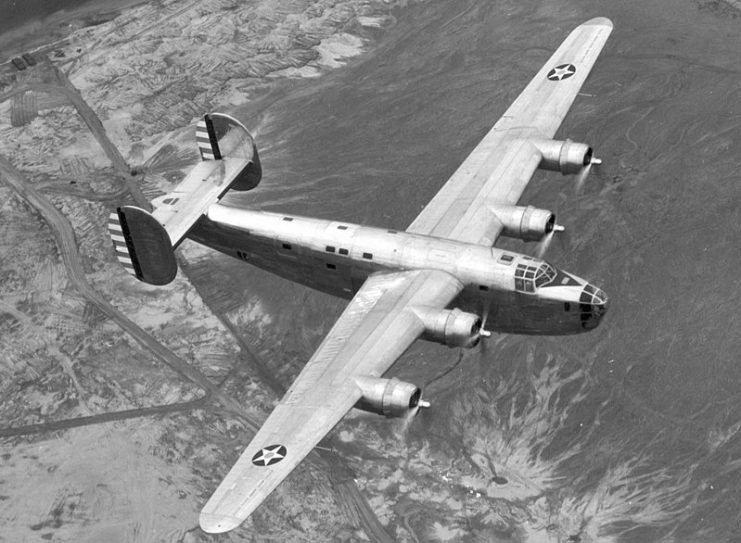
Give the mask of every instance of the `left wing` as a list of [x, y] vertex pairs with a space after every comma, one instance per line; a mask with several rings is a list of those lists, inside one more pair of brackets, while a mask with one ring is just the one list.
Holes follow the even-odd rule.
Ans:
[[204, 507], [200, 516], [200, 525], [205, 532], [218, 533], [233, 529], [246, 519], [276, 487], [362, 397], [356, 378], [381, 376], [424, 330], [423, 324], [412, 308], [419, 307], [445, 308], [463, 288], [461, 282], [443, 271], [417, 270], [371, 276], [360, 289], [303, 370]]
[[495, 213], [495, 206], [516, 204], [543, 157], [543, 148], [555, 134], [596, 60], [612, 30], [612, 23], [607, 18], [595, 18], [579, 26], [571, 33], [510, 107], [409, 227], [406, 231], [479, 244], [493, 245], [502, 230], [502, 224]]

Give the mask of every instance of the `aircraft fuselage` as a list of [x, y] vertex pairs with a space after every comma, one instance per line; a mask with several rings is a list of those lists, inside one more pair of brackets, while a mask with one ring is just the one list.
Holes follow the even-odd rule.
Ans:
[[465, 287], [450, 306], [474, 313], [488, 313], [486, 329], [508, 333], [531, 334], [572, 334], [591, 330], [597, 326], [606, 310], [607, 298], [603, 292], [580, 278], [556, 269], [545, 261], [502, 249], [368, 226], [253, 210], [240, 209], [214, 204], [190, 232], [189, 238], [230, 256], [235, 257], [285, 278], [329, 294], [349, 299], [357, 292], [369, 275], [379, 271], [421, 269], [435, 269], [447, 272], [460, 280]]

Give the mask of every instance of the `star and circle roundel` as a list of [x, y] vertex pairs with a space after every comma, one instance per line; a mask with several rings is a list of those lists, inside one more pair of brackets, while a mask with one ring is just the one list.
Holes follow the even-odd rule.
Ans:
[[287, 450], [285, 446], [278, 444], [272, 445], [263, 448], [252, 457], [253, 464], [260, 467], [269, 466], [277, 463], [284, 459], [287, 454]]
[[552, 81], [560, 81], [568, 78], [572, 76], [576, 73], [576, 67], [572, 64], [562, 64], [552, 69], [547, 75], [547, 78]]

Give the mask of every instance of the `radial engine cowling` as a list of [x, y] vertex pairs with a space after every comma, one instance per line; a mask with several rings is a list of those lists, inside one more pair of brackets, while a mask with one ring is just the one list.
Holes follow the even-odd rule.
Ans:
[[421, 397], [421, 389], [415, 385], [393, 378], [391, 379], [363, 376], [355, 379], [362, 392], [362, 396], [355, 406], [356, 408], [388, 417], [402, 417], [418, 407], [423, 407], [420, 403]]
[[566, 141], [552, 140], [539, 140], [535, 142], [542, 155], [542, 158], [538, 168], [555, 171], [560, 171], [563, 175], [580, 173], [585, 167], [591, 163], [593, 156], [593, 150], [589, 145], [581, 143], [577, 143], [567, 139]]
[[497, 217], [503, 226], [502, 235], [509, 237], [521, 239], [525, 241], [539, 241], [546, 235], [553, 231], [555, 226], [555, 215], [550, 211], [536, 208], [532, 206], [491, 206], [491, 210]]
[[423, 322], [425, 327], [425, 331], [422, 336], [424, 339], [441, 343], [450, 347], [460, 347], [471, 348], [478, 344], [481, 337], [481, 318], [477, 315], [464, 312], [459, 309], [445, 310], [428, 307], [415, 307], [414, 311]]

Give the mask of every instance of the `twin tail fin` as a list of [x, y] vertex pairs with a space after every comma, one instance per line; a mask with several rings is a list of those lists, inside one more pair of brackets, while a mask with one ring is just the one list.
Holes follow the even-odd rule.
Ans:
[[177, 272], [174, 250], [211, 205], [219, 201], [229, 189], [245, 191], [255, 188], [260, 183], [262, 170], [256, 146], [253, 137], [239, 121], [225, 114], [213, 113], [205, 116], [198, 123], [196, 129], [196, 140], [202, 159], [175, 188], [172, 192], [156, 199], [152, 203], [154, 209], [152, 213], [134, 206], [123, 206], [116, 209], [110, 216], [108, 228], [118, 259], [127, 271], [143, 282], [155, 285], [164, 285], [173, 280]]

